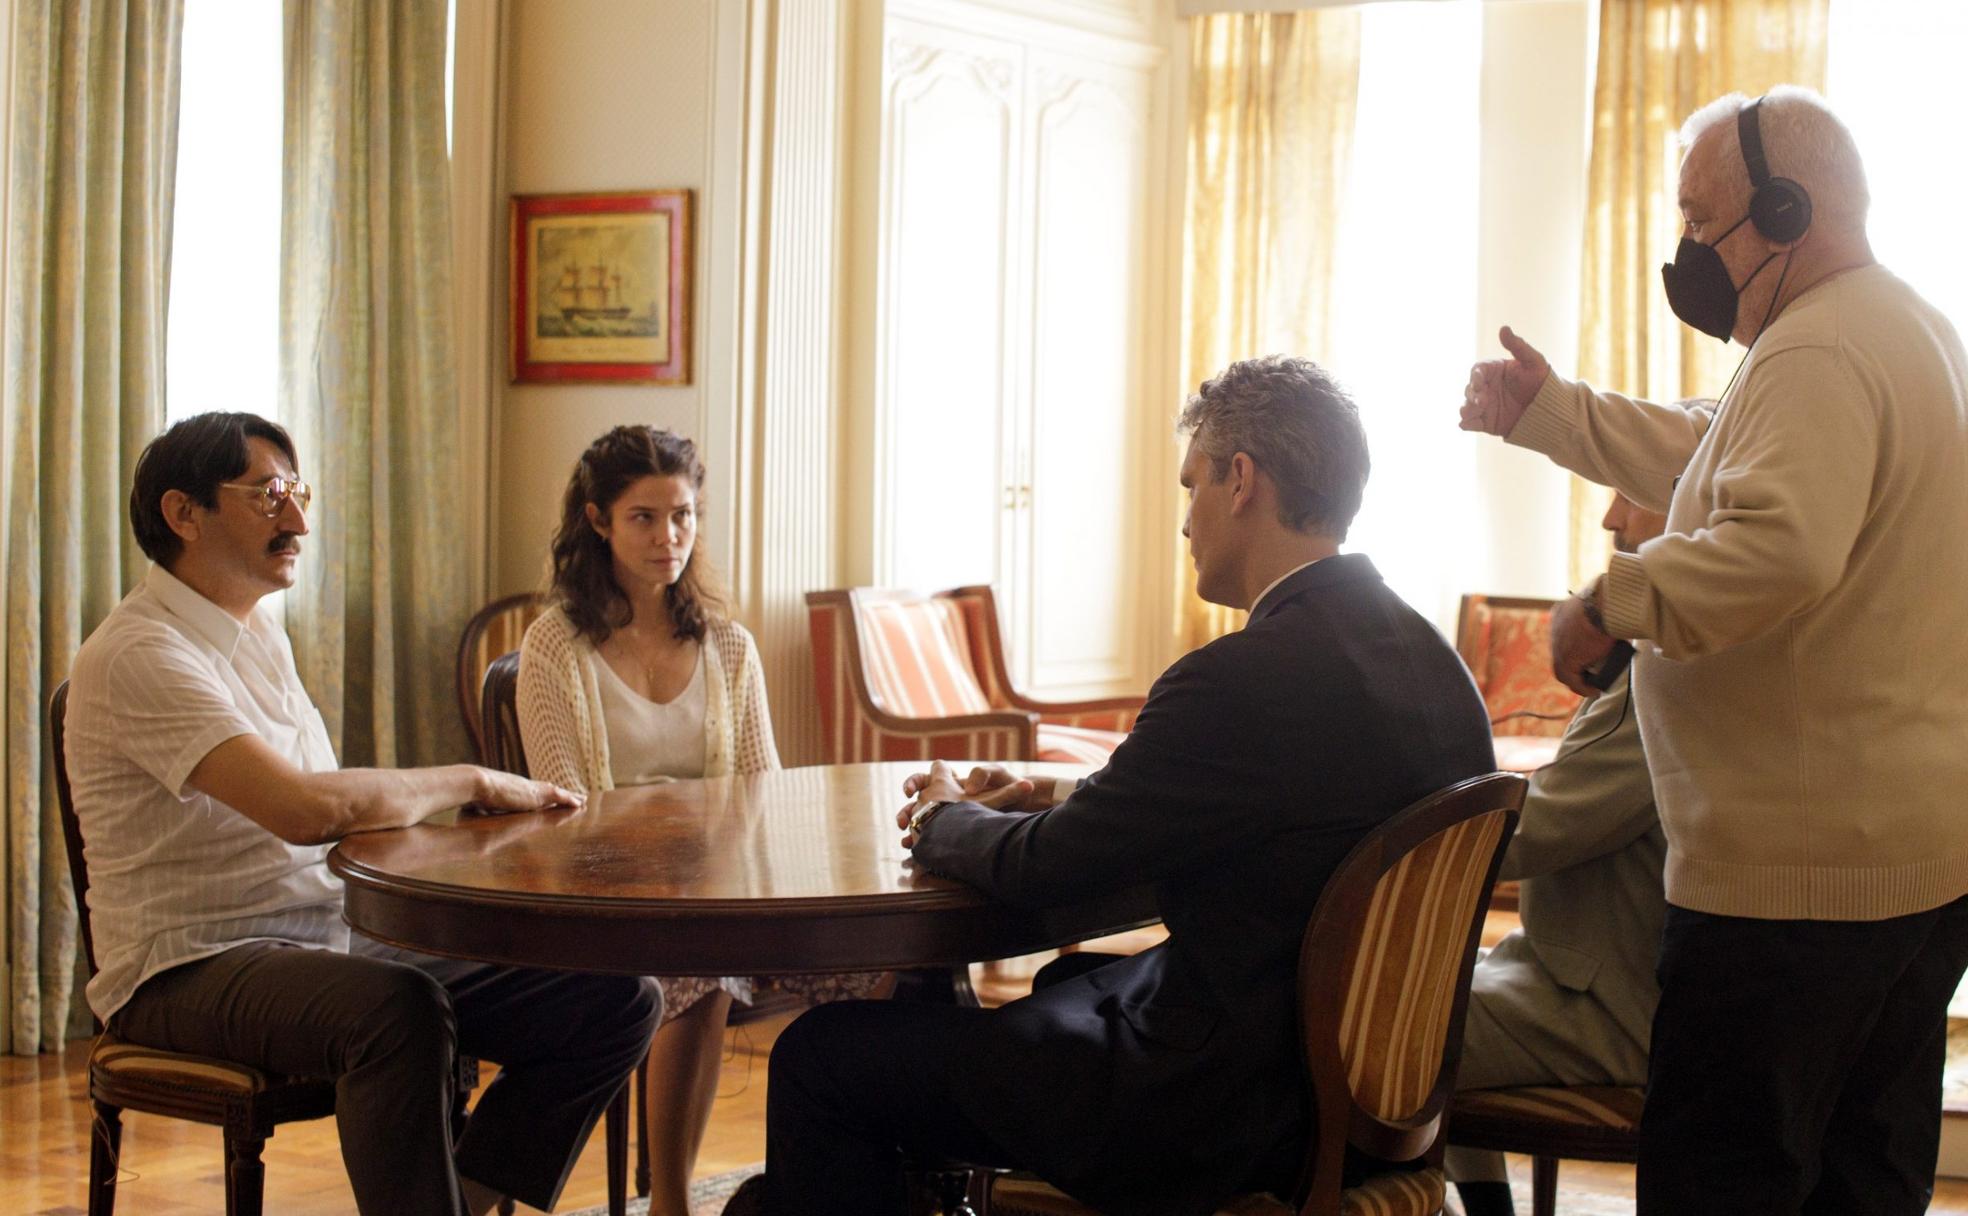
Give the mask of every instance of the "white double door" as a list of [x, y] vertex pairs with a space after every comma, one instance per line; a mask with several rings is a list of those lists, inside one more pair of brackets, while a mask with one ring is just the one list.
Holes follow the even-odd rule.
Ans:
[[1157, 546], [1170, 544], [1163, 455], [1176, 406], [1158, 380], [1159, 275], [1148, 270], [1162, 244], [1160, 55], [1138, 43], [1063, 32], [1056, 46], [1044, 29], [978, 30], [960, 19], [974, 7], [952, 3], [950, 22], [920, 2], [885, 22], [876, 357], [876, 574], [884, 584], [930, 588], [991, 581], [998, 590], [1015, 681], [1042, 695], [1145, 688], [1168, 610]]

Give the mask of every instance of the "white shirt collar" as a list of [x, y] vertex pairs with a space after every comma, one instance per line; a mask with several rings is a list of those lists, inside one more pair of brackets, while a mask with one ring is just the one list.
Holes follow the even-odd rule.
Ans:
[[192, 634], [210, 645], [230, 662], [240, 641], [246, 631], [246, 626], [217, 605], [177, 578], [160, 565], [152, 564], [146, 574], [145, 586], [167, 610], [182, 620]]
[[1270, 583], [1251, 604], [1250, 611], [1254, 613], [1256, 609], [1272, 591], [1285, 581], [1301, 571], [1326, 559], [1322, 558], [1316, 558], [1292, 569]]

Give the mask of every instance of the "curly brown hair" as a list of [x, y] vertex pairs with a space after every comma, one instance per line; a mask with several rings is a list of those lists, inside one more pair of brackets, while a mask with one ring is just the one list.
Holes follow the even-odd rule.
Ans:
[[[577, 462], [564, 494], [562, 518], [551, 545], [551, 590], [578, 633], [597, 647], [632, 618], [632, 606], [613, 575], [613, 557], [607, 541], [588, 523], [587, 506], [592, 503], [605, 519], [629, 487], [647, 476], [686, 476], [696, 493], [698, 518], [703, 514], [706, 470], [692, 441], [670, 431], [644, 425], [617, 426], [593, 442]], [[695, 546], [678, 580], [667, 588], [667, 605], [676, 639], [702, 640], [709, 622], [727, 618], [727, 597], [719, 578]]]

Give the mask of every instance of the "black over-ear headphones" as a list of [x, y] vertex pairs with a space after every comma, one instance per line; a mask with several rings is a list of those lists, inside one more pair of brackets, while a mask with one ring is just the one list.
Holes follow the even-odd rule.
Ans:
[[1807, 191], [1792, 179], [1771, 176], [1761, 141], [1758, 111], [1763, 99], [1759, 98], [1739, 111], [1738, 129], [1741, 152], [1753, 190], [1749, 213], [1753, 227], [1766, 238], [1776, 243], [1789, 243], [1802, 237], [1809, 228], [1812, 217], [1812, 204]]

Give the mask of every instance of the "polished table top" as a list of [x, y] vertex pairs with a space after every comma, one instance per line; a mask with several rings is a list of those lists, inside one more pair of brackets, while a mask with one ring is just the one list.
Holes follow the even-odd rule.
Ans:
[[[408, 828], [349, 836], [333, 850], [328, 864], [346, 882], [345, 915], [352, 927], [374, 938], [434, 953], [500, 962], [630, 974], [707, 975], [850, 971], [950, 965], [1033, 952], [1154, 921], [1152, 896], [1144, 887], [1076, 905], [1040, 910], [1015, 909], [920, 869], [902, 847], [895, 823], [904, 776], [925, 767], [920, 761], [803, 768], [620, 789], [598, 796], [580, 811], [441, 818]], [[1087, 770], [1069, 765], [1027, 765], [1018, 770], [1037, 776], [1075, 776]]]

